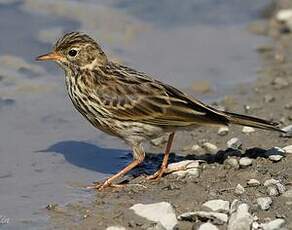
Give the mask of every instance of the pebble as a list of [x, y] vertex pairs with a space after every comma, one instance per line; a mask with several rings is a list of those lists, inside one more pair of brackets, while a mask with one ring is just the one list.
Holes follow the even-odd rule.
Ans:
[[282, 155], [270, 155], [269, 158], [269, 160], [276, 162], [280, 161], [283, 157]]
[[281, 129], [287, 133], [282, 135], [284, 136], [291, 137], [292, 137], [292, 125], [288, 125], [290, 126], [287, 126]]
[[253, 222], [253, 218], [249, 212], [249, 207], [247, 204], [243, 203], [244, 204], [240, 204], [237, 209], [233, 214], [231, 214], [227, 228], [229, 230], [250, 230], [252, 222]]
[[279, 77], [275, 78], [272, 82], [272, 85], [274, 85], [274, 88], [279, 89], [281, 89], [287, 87], [289, 84], [287, 80], [281, 77]]
[[207, 222], [208, 223], [205, 223], [201, 225], [200, 226], [198, 229], [199, 230], [219, 230], [216, 226], [211, 223]]
[[255, 129], [251, 127], [245, 126], [242, 128], [242, 132], [246, 134], [249, 134], [255, 132]]
[[269, 196], [278, 196], [279, 194], [279, 193], [276, 186], [270, 186], [267, 188], [267, 192]]
[[264, 182], [264, 186], [276, 185], [276, 184], [280, 183], [280, 180], [278, 180], [271, 178], [273, 179], [269, 179]]
[[[167, 169], [167, 173], [171, 173], [179, 177], [183, 177], [187, 176], [198, 177], [200, 174], [200, 168], [199, 170], [200, 163], [204, 162], [201, 160], [185, 160], [178, 162], [169, 164]], [[176, 170], [179, 168], [181, 168], [181, 170]]]
[[271, 207], [272, 201], [273, 200], [269, 197], [259, 197], [261, 198], [257, 198], [257, 203], [262, 210], [267, 210]]
[[239, 138], [234, 137], [236, 138], [231, 138], [227, 143], [227, 145], [229, 148], [240, 149], [242, 145], [241, 140], [240, 142]]
[[[170, 203], [164, 202], [159, 202], [161, 203], [145, 204], [137, 204], [133, 205], [130, 209], [134, 211], [135, 213], [136, 214], [149, 220], [152, 221], [159, 223], [167, 230], [172, 230], [177, 224], [177, 220], [176, 215], [174, 209]], [[160, 213], [159, 214], [159, 215], [156, 214]]]
[[219, 199], [215, 200], [210, 200], [206, 202], [201, 206], [206, 207], [211, 210], [215, 212], [219, 212], [228, 213], [229, 211], [230, 206], [230, 202], [228, 201], [223, 200]]
[[240, 203], [241, 202], [237, 199], [233, 200], [230, 206], [230, 212], [229, 213], [231, 214], [235, 212], [236, 212], [237, 209]]
[[261, 226], [263, 230], [281, 230], [284, 226], [286, 222], [284, 219], [280, 218], [278, 219], [276, 219], [267, 223], [263, 223]]
[[239, 165], [243, 168], [245, 168], [251, 165], [252, 165], [253, 161], [253, 159], [246, 157], [244, 157], [239, 160]]
[[191, 147], [191, 151], [194, 153], [200, 153], [204, 152], [203, 148], [196, 144], [197, 145], [194, 145]]
[[205, 149], [208, 153], [215, 154], [218, 152], [218, 147], [215, 145], [211, 143], [207, 142], [202, 145], [203, 149]]
[[239, 164], [237, 159], [232, 157], [228, 157], [224, 162], [224, 163], [229, 165], [233, 167], [234, 168], [238, 169], [239, 168]]
[[126, 228], [125, 227], [117, 226], [109, 226], [111, 227], [107, 227], [106, 230], [126, 230]]
[[265, 185], [267, 187], [267, 191], [270, 196], [278, 196], [278, 195], [283, 193], [287, 190], [286, 189], [285, 185], [282, 184], [280, 180], [273, 179], [269, 179], [264, 182], [264, 187]]
[[275, 101], [275, 97], [271, 95], [265, 95], [264, 98], [264, 102], [267, 103], [274, 102]]
[[289, 103], [285, 105], [284, 108], [288, 110], [292, 110], [292, 103]]
[[255, 230], [260, 229], [260, 224], [259, 223], [254, 221], [252, 224], [252, 230]]
[[286, 152], [284, 153], [292, 154], [292, 145], [288, 145], [290, 146], [286, 146], [282, 149]]
[[197, 219], [204, 221], [211, 221], [212, 223], [220, 225], [221, 224], [227, 223], [228, 219], [228, 215], [223, 213], [215, 212], [197, 211], [195, 212], [190, 212], [184, 213], [179, 216], [178, 215], [178, 220], [192, 221], [193, 222], [197, 221]]
[[250, 179], [247, 183], [247, 185], [252, 186], [259, 186], [260, 184], [260, 182], [258, 180], [254, 179]]
[[283, 10], [279, 10], [276, 15], [275, 17], [278, 21], [285, 22], [288, 20], [292, 20], [292, 9], [281, 9]]
[[244, 193], [245, 192], [245, 188], [241, 185], [239, 183], [236, 187], [234, 192], [236, 193], [234, 194], [240, 195]]
[[220, 127], [217, 133], [218, 135], [222, 136], [226, 136], [229, 132], [229, 128], [226, 126], [222, 126], [224, 127]]

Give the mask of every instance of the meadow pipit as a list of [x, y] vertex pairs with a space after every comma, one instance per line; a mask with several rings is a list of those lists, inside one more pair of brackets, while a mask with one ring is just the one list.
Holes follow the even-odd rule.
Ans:
[[169, 133], [169, 137], [161, 167], [150, 179], [159, 179], [164, 173], [168, 163], [168, 158], [175, 132], [200, 126], [226, 126], [233, 124], [284, 132], [276, 127], [276, 123], [257, 118], [218, 110], [192, 98], [174, 87], [156, 80], [144, 73], [120, 64], [115, 63], [110, 61], [97, 43], [92, 38], [85, 34], [77, 32], [72, 32], [63, 36], [55, 45], [52, 52], [38, 57], [37, 60], [44, 61], [50, 60], [58, 63], [64, 69], [67, 89], [71, 100], [78, 111], [95, 127], [111, 135], [121, 138], [132, 148], [134, 160], [126, 167], [100, 184], [96, 184], [95, 188], [100, 190], [109, 186], [114, 186], [113, 181], [122, 176], [141, 163], [145, 155], [142, 143]]

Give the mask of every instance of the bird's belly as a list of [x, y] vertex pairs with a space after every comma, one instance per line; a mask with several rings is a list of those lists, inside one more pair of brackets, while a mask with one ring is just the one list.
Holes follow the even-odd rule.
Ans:
[[164, 134], [164, 130], [160, 127], [147, 124], [138, 122], [119, 121], [115, 121], [114, 123], [115, 129], [118, 135], [127, 142], [132, 144], [136, 144], [149, 140], [159, 137]]

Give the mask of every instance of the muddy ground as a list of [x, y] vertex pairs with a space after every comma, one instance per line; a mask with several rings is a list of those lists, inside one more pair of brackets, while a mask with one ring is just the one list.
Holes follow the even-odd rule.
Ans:
[[[251, 208], [250, 212], [255, 215], [263, 222], [277, 218], [282, 217], [287, 221], [287, 228], [292, 230], [292, 210], [291, 199], [280, 196], [272, 197], [273, 201], [271, 208], [267, 211], [260, 210], [255, 203], [256, 197], [267, 196], [267, 192], [263, 185], [256, 187], [247, 187], [247, 181], [252, 178], [259, 180], [262, 183], [269, 178], [280, 179], [285, 186], [287, 190], [292, 189], [292, 155], [286, 155], [280, 162], [273, 162], [263, 156], [261, 149], [268, 149], [274, 146], [284, 147], [292, 144], [292, 139], [281, 137], [278, 133], [258, 130], [249, 134], [242, 133], [242, 127], [231, 127], [227, 136], [219, 136], [216, 129], [206, 129], [202, 128], [181, 135], [192, 139], [192, 144], [200, 144], [205, 140], [216, 145], [220, 151], [215, 155], [205, 153], [199, 156], [188, 151], [172, 154], [172, 160], [193, 159], [204, 158], [207, 162], [202, 164], [199, 178], [178, 179], [172, 175], [165, 176], [158, 182], [150, 182], [145, 180], [145, 175], [154, 171], [161, 161], [161, 155], [153, 154], [148, 154], [144, 164], [134, 171], [128, 179], [129, 184], [141, 183], [143, 186], [130, 185], [122, 190], [107, 190], [100, 192], [88, 191], [95, 194], [91, 202], [71, 203], [63, 207], [53, 205], [44, 210], [50, 217], [51, 228], [60, 229], [104, 229], [109, 226], [117, 225], [130, 229], [146, 229], [150, 226], [151, 222], [134, 214], [129, 208], [133, 205], [139, 203], [151, 203], [166, 201], [173, 205], [177, 215], [188, 211], [199, 210], [203, 202], [212, 199], [221, 199], [231, 201], [238, 199], [249, 204]], [[292, 34], [282, 29], [281, 25], [275, 22], [272, 14], [267, 18], [256, 22], [250, 27], [251, 31], [272, 37], [271, 41], [264, 46], [258, 48], [258, 52], [262, 60], [258, 73], [259, 77], [257, 81], [249, 85], [239, 86], [234, 90], [234, 94], [217, 103], [230, 111], [256, 116], [281, 122], [282, 127], [292, 124], [292, 108], [291, 104], [292, 92]], [[237, 159], [246, 155], [254, 159], [252, 166], [238, 169], [229, 166], [223, 161], [231, 151], [227, 151], [226, 141], [234, 137], [240, 138], [242, 145], [242, 155], [236, 157]], [[193, 222], [179, 221], [177, 229], [197, 229], [201, 222]], [[241, 195], [236, 195], [234, 189], [238, 184], [245, 186], [247, 190]], [[279, 5], [273, 7], [291, 7], [289, 0], [282, 4], [279, 0]], [[178, 138], [178, 144], [186, 148], [183, 138]], [[219, 225], [219, 229], [226, 229], [226, 225]], [[281, 79], [282, 84], [274, 79]]]

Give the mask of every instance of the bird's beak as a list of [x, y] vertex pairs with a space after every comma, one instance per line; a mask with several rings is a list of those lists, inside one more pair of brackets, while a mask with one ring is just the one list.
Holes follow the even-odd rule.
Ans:
[[56, 52], [52, 52], [45, 54], [37, 57], [36, 60], [37, 61], [57, 61], [63, 58], [62, 57], [62, 56]]

